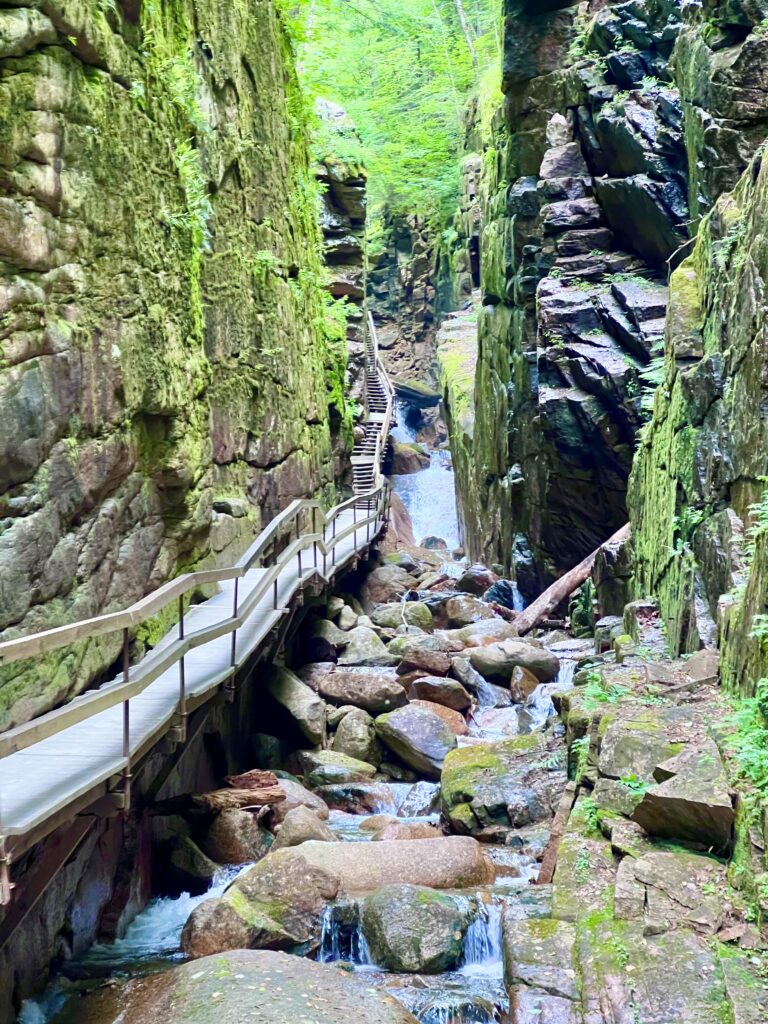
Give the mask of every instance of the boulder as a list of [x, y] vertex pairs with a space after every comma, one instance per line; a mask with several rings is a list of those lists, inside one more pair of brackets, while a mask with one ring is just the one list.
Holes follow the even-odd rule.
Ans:
[[513, 670], [510, 682], [510, 691], [515, 702], [520, 703], [524, 703], [534, 692], [540, 684], [539, 679], [529, 670], [520, 666], [516, 666]]
[[387, 651], [385, 644], [374, 630], [364, 625], [357, 625], [356, 627], [342, 634], [348, 642], [338, 657], [338, 664], [342, 666], [389, 666], [396, 665], [398, 659]]
[[272, 839], [270, 835], [259, 823], [256, 815], [248, 810], [240, 809], [228, 809], [217, 815], [200, 840], [201, 847], [210, 858], [220, 864], [244, 864], [258, 861], [269, 852]]
[[299, 756], [305, 773], [305, 782], [314, 788], [320, 786], [353, 782], [362, 782], [372, 779], [377, 769], [372, 765], [334, 750], [305, 751]]
[[104, 986], [91, 996], [78, 1000], [78, 1023], [83, 1024], [170, 1024], [219, 1024], [223, 1022], [252, 1021], [256, 1024], [295, 1024], [309, 1019], [307, 1015], [310, 1006], [312, 1024], [339, 1024], [341, 1007], [346, 1017], [372, 1024], [417, 1024], [416, 1019], [397, 1002], [354, 975], [333, 966], [278, 952], [238, 949], [175, 966], [163, 972], [133, 979], [124, 984]]
[[283, 821], [289, 811], [295, 807], [304, 806], [313, 810], [321, 819], [326, 820], [329, 814], [328, 806], [321, 797], [310, 791], [301, 784], [294, 780], [281, 778], [280, 783], [286, 795], [284, 800], [272, 806], [273, 820], [278, 823]]
[[317, 945], [322, 914], [329, 902], [336, 898], [340, 888], [340, 880], [330, 869], [314, 865], [300, 856], [299, 851], [311, 846], [323, 847], [344, 845], [314, 842], [272, 853], [237, 878], [221, 897], [204, 901], [195, 908], [185, 924], [182, 934], [181, 949], [194, 958], [233, 949], [253, 948], [290, 949], [305, 944], [310, 948]]
[[207, 856], [189, 836], [179, 836], [173, 842], [169, 859], [170, 872], [176, 881], [193, 893], [205, 892], [208, 888], [220, 866]]
[[659, 764], [653, 775], [661, 781], [647, 790], [633, 812], [632, 819], [651, 835], [698, 844], [726, 857], [732, 849], [735, 817], [732, 797], [718, 748], [713, 741], [707, 740], [691, 745], [678, 755]]
[[325, 742], [326, 726], [326, 710], [324, 701], [308, 686], [299, 678], [287, 669], [276, 666], [267, 684], [270, 693], [275, 700], [288, 711], [305, 737], [314, 745], [321, 745]]
[[457, 629], [441, 631], [439, 635], [450, 647], [456, 653], [461, 652], [468, 648], [487, 646], [502, 641], [516, 638], [518, 634], [517, 629], [513, 623], [494, 615], [494, 617], [475, 622], [470, 625]]
[[279, 829], [272, 847], [274, 851], [284, 848], [294, 847], [310, 840], [329, 842], [338, 841], [337, 837], [323, 820], [311, 809], [303, 806], [299, 806], [289, 811]]
[[338, 625], [341, 630], [346, 631], [352, 630], [357, 625], [358, 619], [358, 615], [352, 608], [347, 605], [345, 605], [341, 610], [338, 616]]
[[329, 785], [321, 787], [318, 791], [331, 809], [359, 815], [383, 813], [397, 810], [391, 786], [384, 782], [370, 782]]
[[498, 617], [491, 605], [471, 595], [465, 594], [459, 594], [444, 602], [440, 610], [442, 625], [449, 628], [462, 628], [486, 619], [493, 619]]
[[411, 700], [420, 700], [442, 705], [455, 711], [462, 711], [471, 706], [471, 698], [459, 681], [446, 677], [424, 676], [415, 680], [411, 685], [409, 693]]
[[347, 668], [326, 663], [303, 667], [301, 676], [328, 701], [341, 705], [349, 704], [361, 708], [370, 714], [377, 715], [405, 705], [407, 701], [407, 695], [394, 669], [363, 667]]
[[444, 759], [448, 753], [456, 747], [456, 735], [436, 714], [424, 709], [410, 705], [376, 718], [376, 730], [381, 741], [407, 765], [428, 778], [439, 779]]
[[442, 835], [436, 826], [426, 822], [410, 822], [388, 815], [378, 815], [368, 819], [361, 826], [363, 830], [372, 832], [375, 841], [393, 841], [431, 839], [438, 838]]
[[419, 445], [392, 440], [391, 475], [398, 475], [412, 474], [428, 468], [430, 464], [430, 455]]
[[519, 640], [505, 640], [486, 646], [473, 648], [468, 653], [468, 657], [473, 667], [488, 680], [509, 683], [514, 668], [519, 666], [526, 669], [535, 675], [540, 682], [548, 682], [555, 678], [559, 671], [560, 664], [558, 658], [547, 650]]
[[451, 659], [448, 654], [443, 652], [423, 649], [410, 649], [403, 656], [397, 668], [397, 675], [403, 676], [413, 672], [417, 672], [434, 676], [446, 676], [451, 669]]
[[656, 850], [649, 844], [636, 855], [623, 857], [617, 872], [614, 899], [614, 915], [617, 919], [632, 920], [644, 920], [647, 930], [658, 933], [677, 927], [690, 927], [700, 933], [713, 934], [723, 925], [726, 912], [723, 906], [723, 887], [725, 883], [725, 866], [713, 858], [678, 849], [673, 851]]
[[396, 841], [383, 841], [375, 843], [306, 843], [291, 851], [280, 851], [279, 855], [290, 853], [300, 856], [315, 870], [333, 872], [339, 879], [342, 890], [347, 893], [369, 892], [386, 885], [399, 883], [429, 886], [436, 889], [466, 888], [491, 883], [495, 877], [495, 868], [479, 843], [467, 836], [442, 836], [435, 839]]
[[510, 581], [505, 579], [499, 579], [486, 591], [482, 595], [484, 601], [491, 604], [496, 604], [514, 611], [519, 610], [522, 600], [516, 585]]
[[493, 743], [483, 743], [456, 749], [446, 756], [441, 779], [442, 811], [452, 830], [457, 833], [479, 835], [489, 839], [506, 834], [509, 830], [548, 820], [556, 808], [567, 780], [564, 769], [548, 762], [546, 743], [541, 735], [536, 734]]
[[494, 572], [480, 564], [474, 564], [464, 571], [456, 582], [456, 591], [477, 595], [481, 595], [497, 582], [499, 578]]
[[333, 738], [333, 750], [372, 765], [378, 766], [382, 759], [382, 753], [381, 746], [377, 740], [374, 720], [364, 709], [352, 707], [339, 723], [337, 730]]
[[417, 650], [426, 650], [436, 652], [448, 652], [453, 648], [440, 637], [421, 632], [414, 627], [406, 627], [408, 632], [400, 632], [388, 643], [388, 649], [390, 653], [402, 658]]
[[433, 624], [432, 613], [426, 604], [416, 601], [405, 601], [403, 602], [381, 605], [371, 613], [371, 618], [375, 625], [387, 628], [396, 629], [402, 625], [415, 626], [424, 630], [430, 630]]
[[386, 970], [401, 973], [438, 974], [454, 968], [461, 957], [464, 938], [470, 922], [470, 910], [467, 902], [423, 886], [396, 884], [383, 887], [367, 896], [363, 902], [361, 918], [363, 931], [374, 963]]
[[339, 707], [333, 707], [331, 706], [327, 708], [327, 724], [330, 729], [336, 730], [346, 716], [353, 710], [360, 710], [351, 705], [343, 705]]
[[374, 569], [366, 578], [361, 586], [360, 595], [365, 610], [370, 613], [377, 605], [389, 603], [397, 600], [414, 585], [414, 580], [410, 573], [396, 565], [387, 564]]
[[468, 734], [468, 727], [463, 715], [459, 712], [451, 709], [443, 705], [434, 703], [428, 700], [414, 699], [409, 703], [415, 707], [422, 708], [435, 714], [447, 725], [456, 736], [463, 736]]

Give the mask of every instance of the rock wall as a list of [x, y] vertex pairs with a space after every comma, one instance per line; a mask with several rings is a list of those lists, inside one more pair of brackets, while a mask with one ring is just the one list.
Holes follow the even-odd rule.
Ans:
[[415, 214], [405, 218], [385, 215], [382, 241], [370, 246], [368, 280], [369, 302], [376, 321], [380, 347], [387, 370], [397, 380], [431, 386], [435, 384], [434, 342], [437, 323], [438, 244], [432, 227]]
[[693, 253], [672, 275], [670, 311], [667, 326], [663, 386], [656, 392], [653, 419], [645, 430], [633, 472], [630, 492], [637, 593], [657, 595], [672, 647], [683, 652], [722, 642], [724, 681], [747, 690], [768, 670], [768, 659], [759, 617], [765, 614], [768, 589], [767, 506], [764, 496], [768, 471], [768, 408], [766, 297], [768, 286], [768, 248], [764, 231], [768, 215], [768, 165], [758, 153], [733, 193], [721, 197], [702, 225]]
[[[626, 489], [639, 429], [650, 413], [651, 391], [660, 380], [668, 273], [685, 255], [691, 226], [725, 188], [732, 187], [765, 130], [765, 79], [768, 56], [761, 29], [752, 27], [765, 16], [760, 4], [693, 5], [664, 0], [627, 3], [536, 4], [506, 0], [503, 80], [503, 118], [480, 124], [481, 179], [474, 185], [475, 154], [465, 164], [465, 180], [479, 197], [480, 217], [457, 217], [468, 263], [472, 238], [479, 234], [480, 283], [482, 288], [471, 451], [457, 461], [474, 465], [475, 480], [464, 486], [462, 518], [471, 557], [514, 567], [522, 592], [529, 597], [592, 550], [627, 520]], [[467, 277], [464, 266], [456, 268], [459, 283]]]
[[[268, 519], [295, 496], [332, 491], [332, 452], [348, 442], [343, 396], [344, 344], [326, 325], [316, 212], [317, 190], [307, 151], [304, 108], [284, 27], [275, 5], [158, 0], [53, 0], [42, 5], [18, 3], [0, 8], [0, 330], [0, 636], [6, 638], [126, 606], [176, 573], [237, 554]], [[99, 640], [65, 651], [44, 667], [10, 666], [0, 675], [0, 730], [45, 710], [71, 695], [114, 660], [115, 645]], [[149, 641], [158, 630], [150, 625], [137, 639]]]

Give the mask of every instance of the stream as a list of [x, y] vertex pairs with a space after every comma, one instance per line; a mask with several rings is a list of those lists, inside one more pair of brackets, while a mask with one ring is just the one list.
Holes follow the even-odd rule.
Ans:
[[[414, 535], [418, 544], [426, 537], [438, 537], [445, 541], [449, 551], [455, 550], [461, 543], [455, 491], [455, 482], [450, 453], [444, 450], [430, 451], [430, 466], [417, 473], [393, 475], [392, 480], [393, 490], [400, 496], [412, 519]], [[408, 407], [402, 402], [397, 402], [398, 426], [392, 429], [392, 437], [396, 440], [410, 444], [417, 443], [417, 428], [409, 424]]]

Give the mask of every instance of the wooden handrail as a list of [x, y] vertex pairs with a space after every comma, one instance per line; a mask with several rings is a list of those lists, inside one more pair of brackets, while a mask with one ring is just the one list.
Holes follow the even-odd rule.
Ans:
[[[309, 549], [328, 559], [342, 540], [385, 518], [388, 484], [381, 471], [381, 457], [392, 420], [393, 390], [378, 355], [378, 343], [372, 318], [368, 315], [377, 373], [388, 396], [387, 408], [377, 436], [374, 463], [374, 487], [368, 492], [343, 501], [326, 512], [315, 499], [297, 499], [273, 519], [262, 531], [234, 566], [187, 573], [163, 585], [128, 608], [0, 643], [0, 665], [49, 653], [78, 640], [131, 629], [201, 585], [240, 579], [253, 568], [264, 568], [264, 574], [233, 615], [212, 625], [178, 638], [159, 649], [152, 650], [130, 671], [129, 678], [110, 681], [97, 689], [83, 693], [65, 705], [0, 734], [0, 758], [19, 752], [84, 720], [136, 697], [161, 675], [195, 648], [242, 628], [257, 605], [275, 584], [284, 569], [302, 552]], [[301, 533], [297, 523], [297, 537], [276, 555], [270, 553], [271, 546], [284, 539], [286, 529], [291, 529], [302, 514], [311, 512], [314, 532]], [[340, 529], [332, 528], [344, 513], [364, 505], [366, 513]], [[268, 557], [271, 564], [262, 565]]]

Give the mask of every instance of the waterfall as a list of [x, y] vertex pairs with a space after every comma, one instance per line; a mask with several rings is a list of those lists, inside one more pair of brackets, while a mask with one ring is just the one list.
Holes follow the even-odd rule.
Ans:
[[496, 902], [478, 902], [477, 912], [468, 929], [465, 937], [461, 969], [462, 973], [501, 976], [502, 968], [502, 907]]
[[369, 966], [373, 963], [360, 921], [357, 904], [334, 904], [327, 907], [323, 913], [318, 961], [325, 963], [338, 962], [346, 962], [359, 966]]
[[557, 689], [568, 689], [572, 688], [577, 665], [576, 660], [564, 658], [560, 662], [560, 667], [555, 682]]

